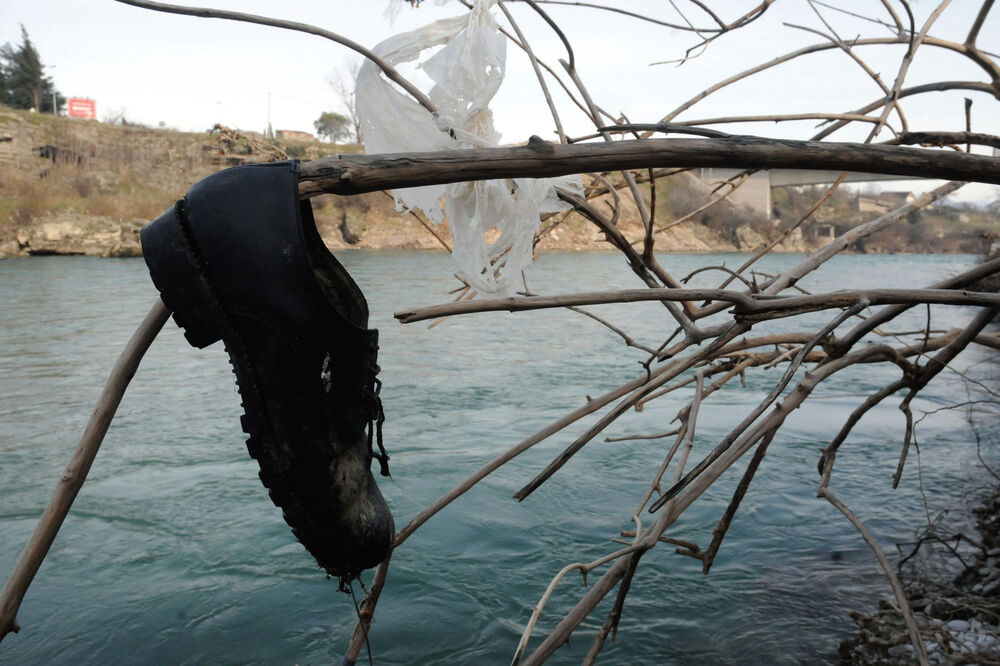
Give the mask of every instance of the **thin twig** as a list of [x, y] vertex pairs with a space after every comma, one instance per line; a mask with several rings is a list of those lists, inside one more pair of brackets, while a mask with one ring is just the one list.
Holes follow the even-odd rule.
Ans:
[[929, 664], [923, 641], [909, 605], [905, 592], [888, 559], [874, 537], [859, 518], [827, 487], [821, 487], [817, 496], [826, 499], [838, 509], [856, 528], [873, 551], [892, 587], [896, 600], [909, 632], [910, 638], [920, 664], [924, 666]]
[[426, 95], [403, 77], [391, 66], [367, 48], [341, 35], [308, 24], [234, 11], [208, 8], [183, 6], [146, 0], [114, 0], [123, 4], [161, 12], [205, 18], [225, 19], [274, 27], [315, 35], [338, 43], [358, 53], [378, 66], [387, 77], [402, 88], [430, 113], [437, 114], [437, 108]]
[[345, 655], [345, 659], [354, 664], [361, 650], [367, 643], [368, 636], [374, 615], [374, 611], [385, 584], [392, 554], [391, 548], [388, 555], [378, 566], [374, 577], [367, 594], [361, 604], [358, 620], [352, 633], [348, 649]]
[[128, 342], [113, 368], [74, 453], [32, 535], [0, 595], [0, 642], [8, 633], [19, 631], [16, 615], [26, 592], [43, 561], [87, 476], [124, 394], [145, 353], [169, 317], [171, 311], [158, 299]]

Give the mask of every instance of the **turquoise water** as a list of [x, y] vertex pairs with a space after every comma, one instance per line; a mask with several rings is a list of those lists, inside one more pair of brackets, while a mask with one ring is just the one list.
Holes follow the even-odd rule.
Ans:
[[[239, 401], [222, 347], [194, 351], [170, 322], [143, 361], [80, 496], [18, 613], [23, 630], [0, 643], [0, 662], [20, 664], [338, 663], [354, 623], [352, 601], [323, 576], [293, 537], [257, 479], [239, 428]], [[815, 496], [817, 454], [861, 398], [897, 376], [884, 368], [853, 369], [824, 387], [793, 417], [772, 446], [708, 577], [698, 563], [661, 546], [644, 557], [625, 609], [617, 644], [606, 646], [602, 663], [821, 663], [835, 661], [836, 647], [852, 628], [846, 611], [867, 609], [889, 592], [869, 549], [835, 509]], [[340, 257], [367, 294], [380, 335], [386, 441], [393, 458], [393, 480], [379, 480], [399, 526], [496, 454], [592, 397], [637, 376], [642, 356], [598, 323], [569, 312], [493, 313], [451, 319], [432, 329], [392, 321], [393, 310], [445, 301], [453, 283], [448, 256], [436, 253], [352, 252]], [[587, 419], [514, 460], [422, 527], [396, 554], [370, 639], [376, 664], [508, 663], [530, 612], [553, 575], [567, 563], [594, 559], [619, 547], [609, 540], [622, 530], [664, 452], [664, 441], [594, 442], [523, 504], [510, 497], [592, 420]], [[7, 577], [42, 511], [122, 346], [156, 297], [142, 261], [52, 257], [0, 262], [0, 576]], [[896, 400], [872, 412], [842, 449], [832, 486], [893, 552], [892, 542], [909, 540], [925, 514], [913, 455], [899, 491], [890, 490], [903, 430]], [[955, 507], [985, 481], [962, 410], [939, 411], [918, 426], [923, 486], [935, 507]], [[802, 287], [923, 286], [967, 268], [973, 256], [842, 256]], [[529, 274], [529, 287], [542, 294], [639, 286], [616, 254], [545, 254]], [[708, 449], [757, 402], [780, 371], [768, 371], [722, 391], [703, 407], [693, 459]], [[683, 516], [671, 534], [705, 544], [743, 469], [741, 463]], [[662, 306], [644, 304], [594, 309], [641, 340], [656, 347], [672, 329]], [[689, 391], [622, 418], [606, 434], [650, 433], [664, 430]], [[535, 636], [541, 637], [584, 592], [579, 577], [567, 577], [547, 607]], [[610, 606], [605, 602], [552, 663], [578, 663]], [[955, 373], [944, 372], [917, 407], [926, 410], [966, 399]], [[660, 261], [677, 276], [704, 264], [739, 264], [741, 255], [665, 255]], [[969, 310], [939, 308], [936, 326], [968, 321]], [[778, 256], [763, 266], [769, 273], [794, 264], [801, 256]], [[987, 356], [972, 356], [973, 371], [988, 376]], [[905, 327], [922, 327], [922, 313], [913, 313]], [[996, 442], [995, 428], [984, 430], [984, 441]], [[778, 325], [806, 329], [793, 319]]]

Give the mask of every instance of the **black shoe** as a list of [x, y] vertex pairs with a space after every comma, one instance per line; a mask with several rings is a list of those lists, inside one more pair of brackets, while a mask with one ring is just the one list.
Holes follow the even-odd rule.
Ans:
[[384, 560], [395, 536], [392, 516], [369, 470], [373, 456], [379, 458], [382, 474], [388, 476], [387, 457], [381, 443], [382, 408], [378, 395], [377, 330], [367, 330], [368, 304], [356, 283], [326, 248], [317, 232], [310, 204], [297, 199], [298, 161], [233, 167], [202, 180], [176, 206], [141, 231], [143, 252], [154, 283], [193, 347], [204, 347], [222, 339], [230, 356], [245, 411], [242, 422], [250, 455], [260, 463], [260, 478], [296, 536], [329, 574], [347, 580]]

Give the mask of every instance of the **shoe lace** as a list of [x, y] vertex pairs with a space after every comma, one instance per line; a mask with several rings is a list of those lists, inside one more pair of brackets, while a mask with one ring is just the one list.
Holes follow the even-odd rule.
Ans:
[[[385, 418], [380, 395], [382, 383], [377, 376], [381, 369], [373, 359], [369, 364], [369, 368], [372, 374], [372, 387], [367, 389], [367, 393], [369, 400], [369, 412], [370, 416], [367, 426], [367, 435], [368, 451], [371, 456], [379, 461], [381, 475], [387, 477], [391, 476], [388, 464], [390, 458], [384, 446], [382, 428]], [[370, 348], [372, 360], [378, 349], [378, 344], [372, 344]], [[378, 454], [374, 449], [375, 444], [378, 448]]]

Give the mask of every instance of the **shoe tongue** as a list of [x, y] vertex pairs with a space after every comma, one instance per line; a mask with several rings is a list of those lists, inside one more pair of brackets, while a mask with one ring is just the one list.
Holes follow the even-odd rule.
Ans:
[[358, 327], [364, 329], [368, 326], [368, 308], [366, 300], [361, 290], [348, 272], [327, 248], [316, 228], [311, 207], [308, 201], [302, 201], [300, 209], [305, 243], [313, 273], [319, 286], [329, 303], [345, 320]]
[[338, 264], [339, 271], [331, 272], [319, 266], [314, 265], [313, 271], [318, 284], [332, 307], [339, 315], [352, 324], [363, 329], [367, 328], [368, 322], [368, 312], [367, 303], [362, 293], [348, 273]]

